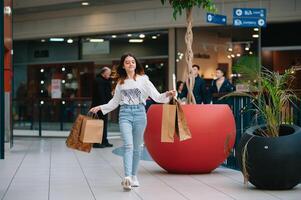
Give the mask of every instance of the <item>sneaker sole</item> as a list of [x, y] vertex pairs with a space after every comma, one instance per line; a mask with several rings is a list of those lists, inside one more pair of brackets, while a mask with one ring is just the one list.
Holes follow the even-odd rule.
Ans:
[[130, 183], [130, 181], [126, 180], [128, 181], [123, 182], [122, 180], [121, 185], [123, 186], [123, 190], [125, 191], [129, 191], [133, 188], [132, 187]]

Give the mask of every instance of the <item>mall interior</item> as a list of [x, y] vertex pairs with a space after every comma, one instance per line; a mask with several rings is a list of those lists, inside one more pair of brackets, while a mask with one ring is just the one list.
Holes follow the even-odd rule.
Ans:
[[[0, 123], [0, 198], [4, 200], [35, 200], [138, 199], [160, 199], [273, 200], [301, 200], [301, 36], [301, 0], [194, 0], [176, 1], [141, 0], [1, 0], [1, 14]], [[79, 114], [86, 115], [91, 107], [93, 84], [103, 67], [111, 68], [114, 77], [122, 55], [128, 51], [137, 57], [149, 79], [160, 93], [175, 89], [175, 81], [186, 81], [189, 75], [187, 70], [185, 33], [187, 29], [185, 9], [174, 18], [172, 3], [213, 2], [216, 12], [212, 21], [204, 7], [192, 7], [193, 38], [192, 47], [192, 64], [200, 67], [198, 72], [203, 81], [207, 101], [200, 105], [182, 105], [191, 134], [191, 138], [183, 141], [176, 135], [171, 143], [162, 142], [163, 104], [152, 105], [147, 112], [147, 125], [144, 135], [144, 142], [138, 174], [140, 185], [125, 193], [120, 183], [123, 178], [123, 142], [118, 123], [119, 107], [108, 114], [108, 138], [113, 147], [107, 148], [94, 148], [88, 153], [68, 148], [65, 142]], [[259, 77], [243, 82], [244, 75], [237, 70], [242, 66], [274, 73], [279, 77], [289, 71], [294, 79], [285, 83], [284, 91], [295, 94], [296, 99], [280, 108], [280, 132], [287, 128], [290, 132], [270, 140], [293, 138], [294, 144], [286, 141], [273, 151], [273, 145], [254, 134], [243, 148], [240, 143], [252, 128], [265, 123], [258, 114], [260, 108], [253, 107], [254, 101], [248, 96], [238, 95], [219, 99], [226, 94], [210, 93], [212, 85], [217, 78], [216, 69], [222, 69], [225, 77], [237, 91], [257, 95], [258, 91], [249, 91], [253, 82], [262, 87]], [[249, 163], [244, 165], [245, 154], [251, 158], [252, 151], [257, 152], [260, 162], [258, 168]], [[260, 148], [246, 151], [246, 146], [256, 140], [252, 137], [259, 137]], [[263, 186], [254, 179], [259, 178], [277, 187]], [[273, 179], [275, 173], [290, 176], [285, 178]], [[292, 160], [277, 160], [280, 154]], [[277, 158], [267, 161], [263, 155]], [[247, 178], [243, 172], [248, 169]], [[211, 101], [212, 96], [219, 100]], [[225, 22], [219, 17], [226, 17]], [[276, 171], [278, 164], [281, 171]], [[283, 95], [277, 92], [275, 96]], [[265, 107], [272, 107], [271, 103]]]

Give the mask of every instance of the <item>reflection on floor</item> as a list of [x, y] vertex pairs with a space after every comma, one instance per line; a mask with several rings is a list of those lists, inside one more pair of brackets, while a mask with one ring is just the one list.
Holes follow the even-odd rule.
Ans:
[[242, 176], [238, 171], [223, 168], [219, 168], [210, 174], [188, 175], [168, 174], [153, 161], [142, 160], [139, 171], [139, 176], [141, 187], [135, 189], [130, 192], [123, 192], [120, 184], [123, 173], [122, 160], [121, 156], [116, 156], [113, 152], [120, 154], [121, 139], [109, 140], [114, 144], [114, 148], [94, 149], [90, 154], [72, 150], [65, 147], [65, 138], [25, 138], [17, 137], [14, 146], [11, 150], [6, 145], [6, 156], [5, 160], [0, 160], [0, 199], [9, 200], [107, 200], [121, 199], [180, 200], [194, 199], [199, 200], [280, 200], [301, 200], [301, 183], [294, 190], [286, 191], [269, 191], [257, 190], [250, 186], [244, 186]]

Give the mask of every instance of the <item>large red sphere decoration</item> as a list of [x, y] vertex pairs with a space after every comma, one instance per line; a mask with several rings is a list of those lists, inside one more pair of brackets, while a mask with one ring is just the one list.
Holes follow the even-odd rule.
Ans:
[[156, 162], [167, 171], [171, 173], [208, 173], [215, 169], [228, 157], [229, 153], [234, 146], [236, 133], [235, 122], [233, 114], [229, 106], [220, 104], [212, 105], [183, 105], [182, 107], [190, 130], [193, 138], [180, 142], [178, 137], [176, 135], [174, 143], [161, 143], [161, 136], [162, 114], [163, 106], [159, 104], [150, 106], [147, 115], [147, 125], [144, 137], [146, 147], [154, 160]]

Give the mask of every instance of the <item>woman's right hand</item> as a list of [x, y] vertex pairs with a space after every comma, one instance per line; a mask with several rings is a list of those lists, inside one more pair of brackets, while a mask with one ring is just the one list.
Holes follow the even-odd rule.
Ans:
[[92, 107], [89, 111], [89, 112], [96, 113], [99, 111], [101, 111], [101, 110], [100, 106], [94, 106], [96, 107]]

